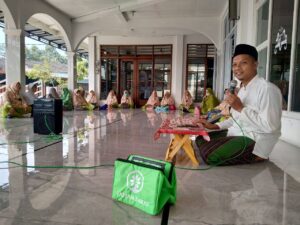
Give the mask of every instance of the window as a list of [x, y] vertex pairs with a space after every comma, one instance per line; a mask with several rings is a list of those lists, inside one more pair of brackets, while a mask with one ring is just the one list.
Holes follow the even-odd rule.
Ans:
[[117, 91], [117, 59], [102, 59], [101, 62], [101, 93], [100, 95], [101, 99], [105, 99], [107, 97], [108, 93], [110, 90], [114, 90]]
[[257, 72], [260, 78], [261, 77], [262, 77], [266, 79], [266, 72], [267, 56], [267, 48], [265, 48], [259, 51], [258, 52], [258, 63], [259, 61], [258, 65]]
[[291, 41], [292, 31], [293, 23], [292, 25], [293, 18], [294, 4], [294, 0], [287, 0], [283, 1], [279, 0], [273, 0], [273, 10], [271, 32], [271, 47], [270, 70], [270, 81], [272, 82], [280, 88], [283, 98], [283, 109], [287, 109], [288, 96], [289, 78], [290, 71], [291, 51]]
[[169, 58], [160, 58], [156, 57], [155, 59], [154, 70], [154, 85], [157, 92], [159, 98], [162, 98], [167, 91], [170, 92], [171, 88], [171, 59]]
[[213, 82], [214, 59], [215, 51], [215, 45], [197, 44], [189, 44], [187, 50], [187, 88], [191, 94], [195, 102], [201, 102], [204, 96], [204, 90], [208, 87], [212, 88]]
[[268, 30], [268, 26], [269, 8], [269, 1], [267, 1], [258, 9], [257, 18], [257, 29], [256, 44], [257, 46], [267, 40], [267, 36], [268, 32], [265, 32]]
[[269, 1], [267, 0], [258, 8], [257, 13], [257, 26], [256, 39], [256, 43], [258, 51], [258, 63], [259, 61], [258, 68], [258, 75], [266, 79], [267, 78], [266, 73], [267, 73], [268, 47], [268, 31], [267, 33], [269, 26], [268, 27], [269, 15]]

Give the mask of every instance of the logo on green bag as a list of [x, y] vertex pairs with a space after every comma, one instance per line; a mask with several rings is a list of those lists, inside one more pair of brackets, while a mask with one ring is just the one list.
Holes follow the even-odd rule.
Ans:
[[139, 193], [143, 189], [144, 179], [143, 174], [139, 171], [136, 170], [131, 172], [127, 175], [127, 186], [131, 191], [135, 193]]

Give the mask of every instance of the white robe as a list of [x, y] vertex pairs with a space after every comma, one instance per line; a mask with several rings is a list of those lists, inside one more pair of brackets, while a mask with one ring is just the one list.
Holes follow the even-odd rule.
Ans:
[[241, 112], [231, 109], [232, 118], [216, 124], [222, 129], [228, 129], [228, 136], [242, 136], [244, 135], [252, 139], [256, 142], [254, 147], [253, 154], [266, 159], [268, 158], [273, 148], [281, 134], [281, 125], [282, 103], [282, 96], [280, 91], [277, 86], [261, 78], [256, 75], [247, 85], [246, 87], [241, 87], [238, 93], [238, 96], [241, 100], [244, 106], [243, 110]]

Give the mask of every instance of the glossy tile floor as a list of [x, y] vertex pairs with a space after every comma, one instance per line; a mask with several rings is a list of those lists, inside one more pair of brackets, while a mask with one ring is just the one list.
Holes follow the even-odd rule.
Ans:
[[[106, 166], [88, 169], [72, 168], [54, 168], [65, 166], [88, 167], [99, 165], [111, 165], [116, 158], [125, 158], [130, 154], [137, 154], [158, 159], [163, 159], [170, 139], [169, 135], [163, 135], [155, 142], [152, 135], [167, 115], [158, 115], [154, 113], [146, 113], [139, 110], [122, 110], [109, 113], [97, 111], [93, 112], [65, 112], [63, 122], [64, 126], [62, 140], [56, 138], [33, 133], [33, 122], [32, 118], [1, 120], [0, 130], [0, 225], [7, 225], [19, 224], [26, 225], [63, 225], [80, 224], [85, 225], [108, 224], [161, 224], [161, 214], [157, 216], [151, 216], [124, 204], [115, 202], [111, 198], [113, 175], [113, 166]], [[259, 225], [300, 225], [300, 152], [279, 147], [272, 155], [271, 161], [250, 165], [219, 167], [198, 171], [177, 169], [177, 203], [170, 208], [169, 224], [192, 225], [228, 225], [232, 224]], [[190, 162], [185, 158], [185, 154], [181, 152], [177, 160], [177, 165], [192, 168]], [[28, 165], [28, 167], [21, 167], [17, 164]], [[206, 168], [203, 162], [199, 168]], [[35, 166], [40, 168], [29, 167]]]

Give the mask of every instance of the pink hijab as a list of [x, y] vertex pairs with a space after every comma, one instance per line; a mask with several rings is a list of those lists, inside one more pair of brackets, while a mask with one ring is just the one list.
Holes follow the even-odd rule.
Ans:
[[111, 90], [108, 95], [107, 100], [106, 98], [106, 103], [107, 105], [111, 105], [118, 104], [117, 98], [114, 91], [112, 90]]
[[127, 90], [124, 90], [123, 95], [121, 99], [121, 104], [126, 104], [133, 105], [133, 101]]
[[82, 106], [86, 106], [88, 104], [86, 100], [82, 97], [82, 93], [80, 89], [75, 89], [74, 92], [73, 97], [73, 101], [74, 107]]
[[167, 105], [175, 105], [175, 103], [174, 99], [171, 95], [170, 92], [166, 92], [164, 95], [163, 100], [162, 98], [161, 104], [162, 106]]
[[187, 90], [185, 90], [182, 100], [182, 103], [184, 106], [189, 108], [193, 103], [192, 97], [189, 91]]
[[98, 102], [95, 92], [92, 90], [91, 90], [88, 95], [86, 99], [86, 100], [88, 103], [97, 104]]
[[154, 90], [148, 100], [146, 104], [147, 105], [155, 106], [159, 106], [160, 105], [159, 98], [158, 98], [156, 90]]

